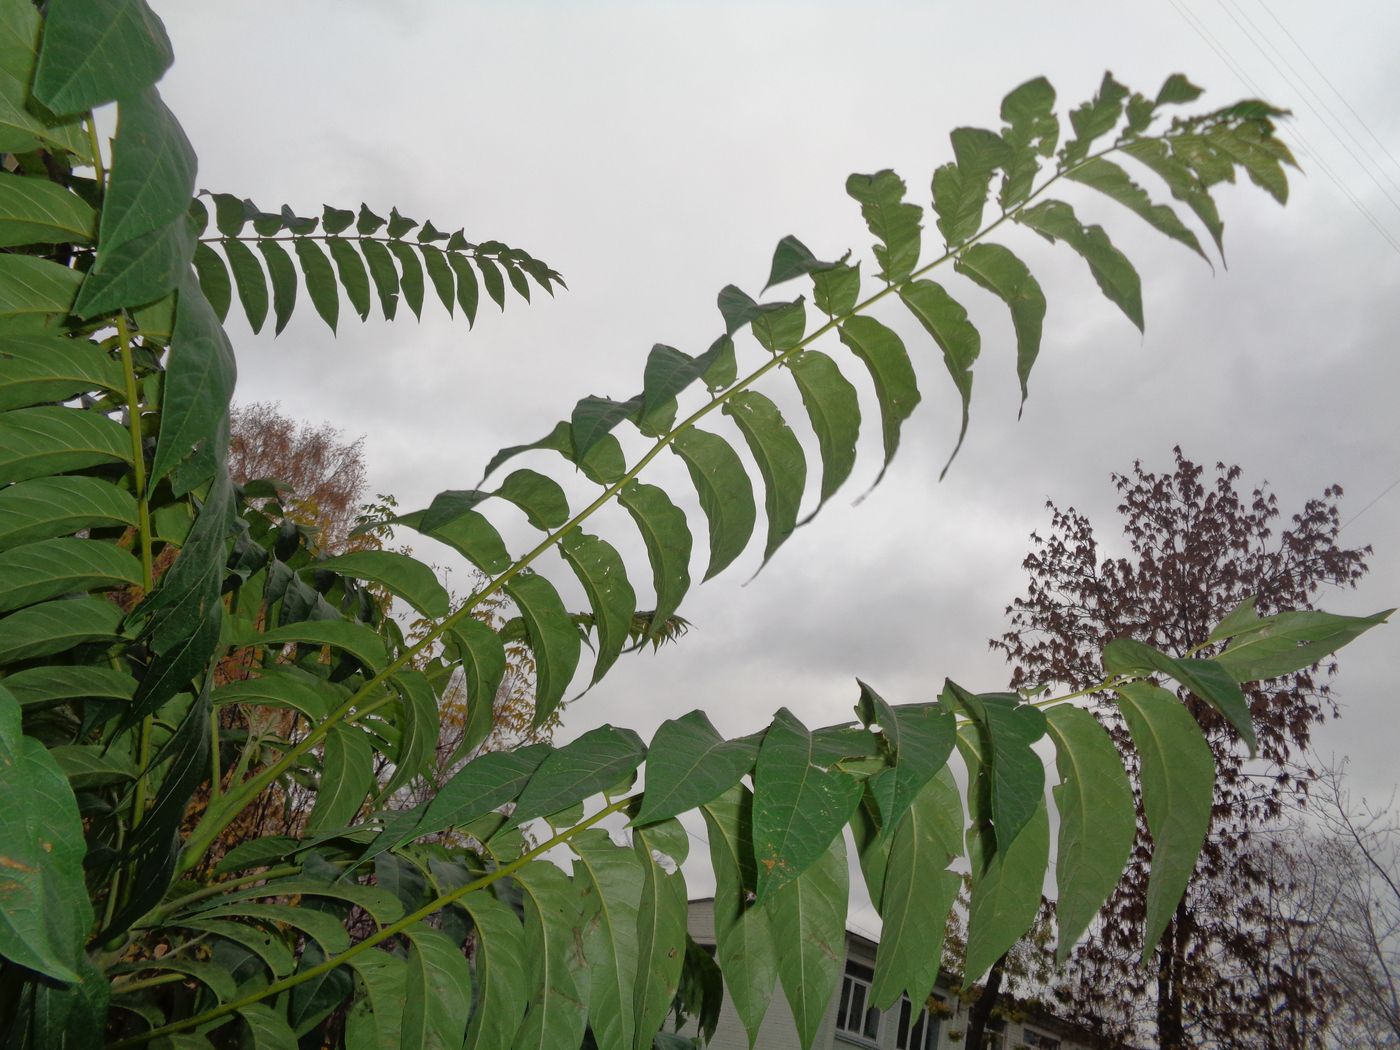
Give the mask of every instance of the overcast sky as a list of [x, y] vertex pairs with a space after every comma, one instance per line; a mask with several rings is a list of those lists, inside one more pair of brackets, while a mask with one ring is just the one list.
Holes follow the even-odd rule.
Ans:
[[[199, 185], [316, 215], [322, 203], [387, 209], [524, 248], [563, 272], [569, 291], [484, 309], [473, 332], [429, 303], [421, 323], [346, 322], [334, 339], [306, 306], [278, 340], [230, 324], [239, 352], [238, 400], [279, 400], [288, 414], [364, 436], [372, 488], [421, 506], [439, 489], [472, 487], [493, 450], [539, 437], [584, 394], [631, 396], [654, 341], [699, 353], [720, 330], [714, 294], [731, 281], [757, 294], [777, 239], [794, 232], [822, 258], [866, 253], [871, 239], [843, 188], [847, 173], [894, 167], [925, 205], [931, 169], [950, 158], [946, 132], [960, 124], [996, 125], [1001, 96], [1039, 73], [1058, 88], [1062, 112], [1092, 94], [1105, 70], [1148, 95], [1178, 70], [1208, 89], [1203, 106], [1260, 93], [1298, 114], [1287, 132], [1306, 168], [1284, 210], [1252, 187], [1220, 191], [1229, 268], [1215, 271], [1109, 202], [1069, 192], [1082, 216], [1104, 223], [1144, 276], [1146, 338], [1100, 295], [1079, 259], [1014, 230], [1006, 242], [1026, 256], [1050, 299], [1044, 346], [1019, 423], [1011, 329], [1002, 307], [972, 290], [964, 298], [983, 334], [969, 438], [945, 482], [936, 478], [957, 434], [957, 402], [935, 346], [896, 311], [881, 315], [905, 334], [925, 396], [885, 482], [855, 508], [880, 466], [877, 414], [862, 367], [846, 358], [868, 416], [855, 476], [813, 524], [799, 531], [753, 583], [762, 543], [682, 606], [696, 628], [680, 645], [629, 658], [567, 714], [563, 739], [606, 720], [650, 736], [660, 721], [700, 706], [727, 735], [755, 731], [783, 704], [812, 726], [850, 718], [857, 674], [895, 703], [932, 699], [945, 675], [979, 691], [1004, 687], [1007, 671], [985, 644], [1004, 629], [1003, 607], [1023, 589], [1027, 534], [1046, 525], [1045, 499], [1089, 512], [1109, 553], [1119, 544], [1110, 472], [1169, 468], [1173, 443], [1199, 462], [1239, 462], [1247, 482], [1268, 479], [1287, 513], [1334, 481], [1345, 487], [1346, 542], [1376, 546], [1371, 573], [1356, 592], [1324, 596], [1326, 608], [1363, 613], [1400, 603], [1400, 486], [1400, 431], [1394, 407], [1400, 380], [1400, 106], [1400, 7], [1392, 3], [1170, 0], [1159, 3], [702, 3], [218, 2], [161, 5], [178, 57], [162, 88], [200, 152]], [[1321, 752], [1351, 755], [1354, 783], [1375, 796], [1397, 781], [1393, 628], [1373, 632], [1346, 652], [1337, 685], [1345, 717], [1317, 734]], [[700, 578], [703, 523], [685, 472], [663, 461], [647, 472], [692, 512]], [[627, 519], [612, 513], [598, 529], [629, 554], [643, 603], [650, 579]], [[802, 411], [781, 380], [765, 384], [802, 430]], [[514, 551], [526, 549], [528, 529], [499, 513]], [[556, 560], [543, 567], [573, 597], [578, 589]], [[528, 463], [563, 476], [558, 459]]]

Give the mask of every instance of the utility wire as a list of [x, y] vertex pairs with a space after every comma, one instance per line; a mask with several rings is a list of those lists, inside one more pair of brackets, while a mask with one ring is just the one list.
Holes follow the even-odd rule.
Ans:
[[1303, 57], [1318, 74], [1337, 98], [1341, 101], [1356, 120], [1367, 132], [1396, 168], [1400, 171], [1400, 162], [1346, 98], [1311, 57], [1307, 51], [1287, 27], [1274, 13], [1263, 0], [1258, 0], [1259, 4], [1284, 33]]
[[[1289, 86], [1298, 91], [1300, 99], [1357, 165], [1364, 171], [1396, 211], [1400, 214], [1400, 202], [1378, 178], [1371, 169], [1369, 156], [1363, 160], [1340, 135], [1335, 128], [1341, 124], [1333, 114], [1330, 120], [1312, 104], [1303, 91], [1316, 95], [1301, 78], [1296, 82], [1263, 47], [1258, 40], [1265, 35], [1241, 8], [1240, 13], [1248, 23], [1248, 28], [1230, 8], [1238, 6], [1234, 0], [1228, 6], [1225, 0], [1216, 0], [1220, 7]], [[1265, 36], [1265, 40], [1277, 53], [1277, 48]]]
[[[1307, 154], [1396, 253], [1400, 255], [1400, 242], [1386, 230], [1357, 196], [1348, 188], [1327, 163], [1319, 151], [1314, 148], [1299, 128], [1293, 128], [1294, 136]], [[1189, 14], [1177, 0], [1168, 0], [1182, 18], [1235, 74], [1249, 92], [1260, 98], [1265, 94], [1243, 68], [1239, 65], [1202, 22], [1198, 24], [1196, 15]]]

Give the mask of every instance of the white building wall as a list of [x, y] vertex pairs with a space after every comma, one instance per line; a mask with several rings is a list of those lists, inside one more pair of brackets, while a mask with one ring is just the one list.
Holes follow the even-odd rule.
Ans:
[[[882, 1013], [877, 1041], [869, 1041], [835, 1029], [841, 987], [838, 983], [813, 1044], [813, 1050], [895, 1050], [899, 1020], [899, 1004]], [[780, 984], [776, 984], [769, 1009], [761, 1025], [754, 1050], [801, 1050], [797, 1029]], [[711, 1050], [749, 1050], [747, 1033], [726, 990], [715, 1035], [708, 1045]], [[937, 1050], [962, 1050], [970, 1008], [941, 987], [939, 992], [954, 1010], [953, 1016], [942, 1019]], [[692, 938], [702, 945], [715, 945], [713, 900], [691, 901], [688, 916], [688, 929]], [[870, 967], [874, 966], [874, 952], [865, 941], [847, 936], [846, 949], [850, 958]], [[1023, 1045], [1026, 1029], [1041, 1030], [1033, 1023], [1008, 1022], [1005, 1050], [1014, 1050]], [[1086, 1045], [1062, 1036], [1054, 1036], [1060, 1039], [1060, 1050], [1087, 1050]], [[694, 1034], [694, 1027], [686, 1027], [684, 1034]]]

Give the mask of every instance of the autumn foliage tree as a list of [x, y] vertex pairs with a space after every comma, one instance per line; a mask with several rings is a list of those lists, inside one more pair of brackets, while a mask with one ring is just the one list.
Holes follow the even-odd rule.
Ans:
[[[1136, 461], [1130, 474], [1114, 474], [1128, 556], [1102, 556], [1093, 523], [1083, 513], [1052, 504], [1049, 535], [1035, 535], [1023, 565], [1029, 576], [1028, 590], [1007, 608], [1011, 629], [989, 644], [1010, 658], [1017, 688], [1052, 682], [1085, 689], [1105, 677], [1099, 654], [1111, 639], [1131, 638], [1178, 657], [1210, 654], [1212, 626], [1250, 596], [1260, 614], [1309, 609], [1321, 588], [1354, 586], [1366, 571], [1370, 547], [1350, 548], [1341, 543], [1340, 487], [1330, 486], [1283, 523], [1277, 497], [1266, 485], [1242, 491], [1240, 467], [1217, 464], [1212, 476], [1177, 449], [1172, 471], [1153, 474]], [[1121, 1038], [1151, 1017], [1162, 1049], [1190, 1045], [1271, 1046], [1264, 1019], [1278, 1010], [1325, 1008], [1312, 987], [1287, 987], [1287, 980], [1237, 981], [1230, 976], [1268, 957], [1268, 924], [1241, 920], [1266, 913], [1271, 873], [1246, 846], [1256, 831], [1274, 821], [1306, 792], [1306, 781], [1289, 773], [1289, 760], [1307, 749], [1314, 726], [1339, 712], [1329, 681], [1337, 664], [1329, 662], [1245, 688], [1258, 739], [1258, 761], [1246, 760], [1237, 731], [1214, 709], [1184, 691], [1183, 700], [1206, 734], [1218, 771], [1209, 833], [1189, 887], [1149, 965], [1139, 964], [1148, 877], [1149, 842], [1139, 806], [1138, 838], [1125, 879], [1114, 893], [1092, 937], [1075, 952], [1066, 983], [1080, 1018]], [[1100, 705], [1131, 774], [1137, 763], [1126, 729], [1110, 703]]]

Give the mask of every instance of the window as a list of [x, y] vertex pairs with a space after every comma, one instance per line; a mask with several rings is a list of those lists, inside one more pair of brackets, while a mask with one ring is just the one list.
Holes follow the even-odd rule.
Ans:
[[1059, 1039], [1026, 1028], [1023, 1033], [1023, 1043], [1031, 1050], [1060, 1050], [1061, 1044]]
[[993, 1017], [988, 1019], [985, 1032], [984, 1043], [987, 1050], [1007, 1050], [1007, 1026], [1004, 1018]]
[[869, 1004], [871, 983], [873, 979], [873, 970], [856, 962], [847, 962], [836, 1023], [838, 1031], [854, 1035], [864, 1040], [874, 1041], [878, 1039], [880, 1011]]
[[[933, 1012], [926, 1008], [915, 1014], [910, 999], [906, 996], [901, 997], [899, 1026], [896, 1038], [896, 1050], [937, 1050], [941, 1026], [941, 1012]], [[941, 1009], [945, 1004], [945, 1000], [940, 996], [932, 997]]]

